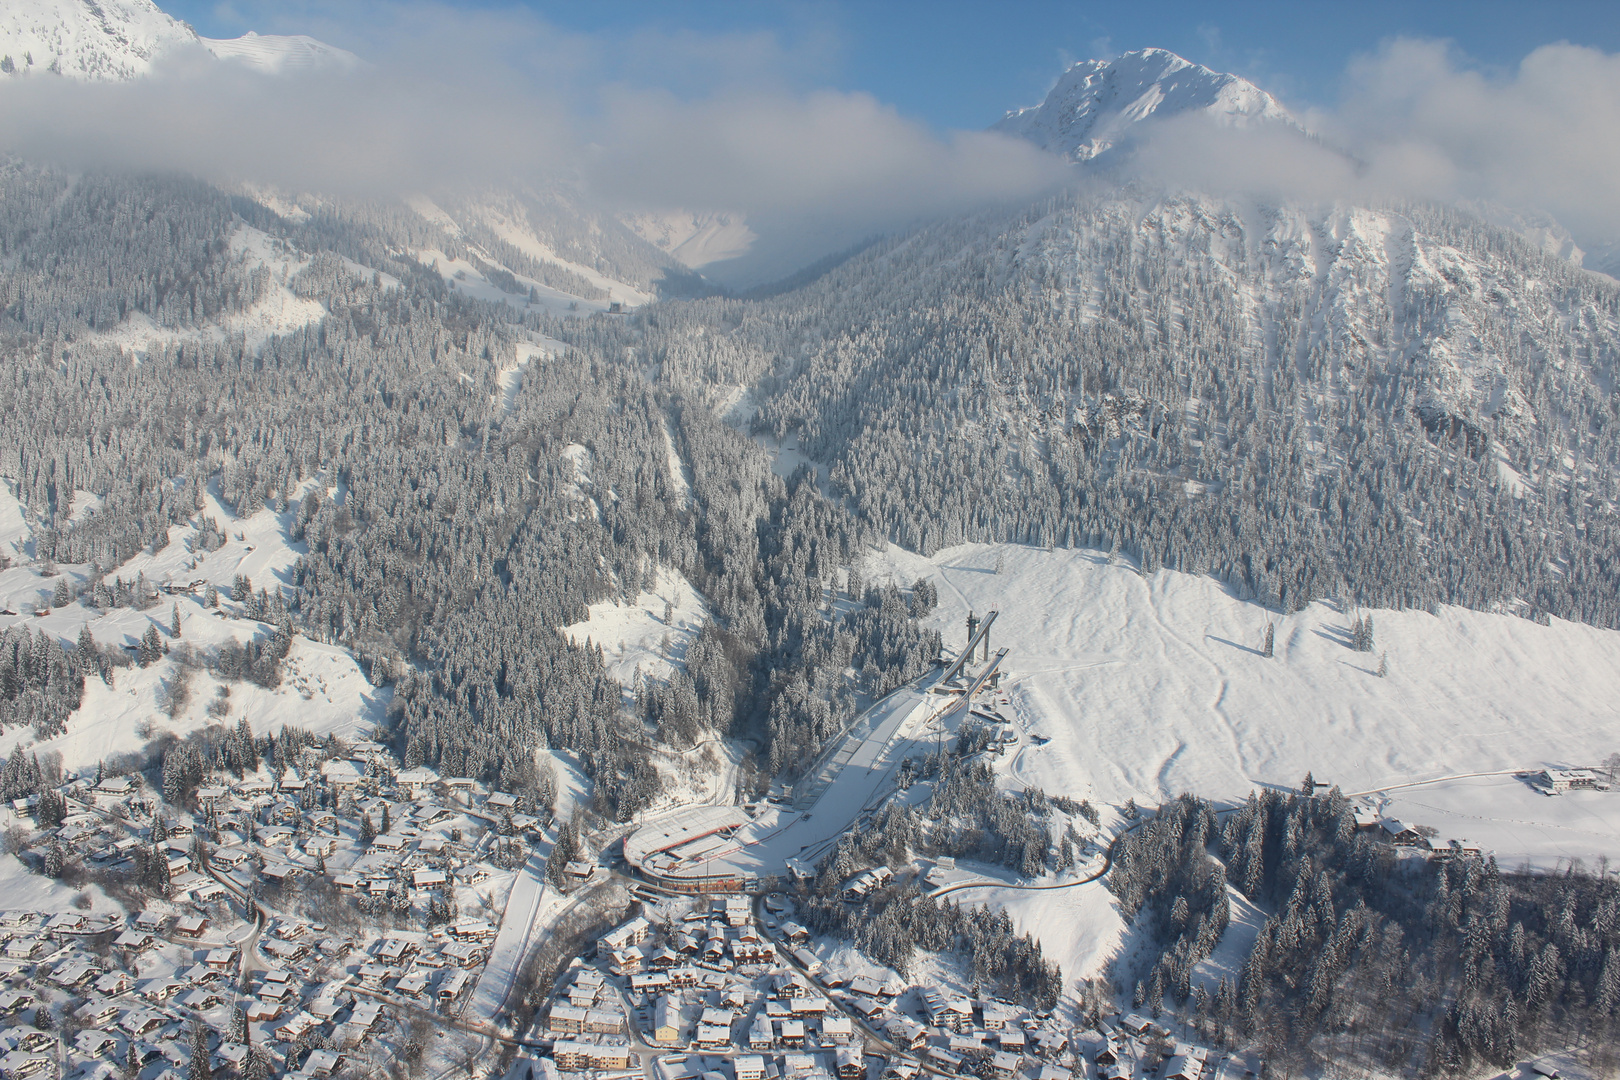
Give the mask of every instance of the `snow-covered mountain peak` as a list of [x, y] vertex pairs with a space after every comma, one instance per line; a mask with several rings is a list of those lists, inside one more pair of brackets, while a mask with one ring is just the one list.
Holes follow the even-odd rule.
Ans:
[[9, 0], [0, 7], [0, 73], [19, 75], [46, 71], [81, 80], [129, 79], [149, 73], [156, 57], [171, 49], [196, 43], [197, 37], [190, 27], [165, 13], [149, 0]]
[[304, 70], [318, 66], [350, 67], [360, 62], [356, 56], [308, 37], [249, 34], [233, 39], [201, 39], [191, 27], [162, 11], [152, 0], [6, 0], [0, 7], [0, 74], [18, 76], [47, 72], [85, 81], [124, 80], [149, 75], [165, 54], [199, 46], [218, 58], [247, 65], [274, 74]]
[[1009, 112], [993, 129], [1021, 136], [1073, 161], [1088, 161], [1129, 139], [1144, 122], [1192, 113], [1203, 113], [1220, 123], [1236, 126], [1273, 122], [1296, 127], [1301, 126], [1274, 97], [1239, 76], [1217, 72], [1163, 49], [1151, 48], [1128, 53], [1111, 60], [1087, 60], [1074, 64], [1059, 79], [1042, 104]]

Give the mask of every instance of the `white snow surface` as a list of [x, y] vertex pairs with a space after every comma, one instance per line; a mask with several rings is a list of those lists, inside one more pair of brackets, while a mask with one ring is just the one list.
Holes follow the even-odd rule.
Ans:
[[[110, 345], [139, 357], [155, 347], [205, 340], [222, 341], [240, 334], [249, 350], [256, 350], [274, 336], [284, 335], [320, 321], [328, 314], [325, 306], [316, 299], [294, 295], [287, 280], [309, 264], [310, 257], [255, 228], [240, 223], [229, 239], [230, 256], [246, 267], [262, 266], [271, 272], [270, 284], [265, 296], [246, 310], [222, 315], [217, 321], [202, 327], [162, 327], [144, 313], [134, 312], [116, 327], [89, 337], [92, 343]], [[369, 278], [375, 271], [352, 260], [344, 259], [345, 268], [356, 277]], [[398, 280], [390, 275], [378, 274], [384, 288], [397, 288]]]
[[362, 62], [356, 55], [304, 35], [262, 35], [250, 31], [241, 37], [232, 39], [198, 39], [207, 50], [218, 58], [235, 62], [272, 74], [282, 74], [325, 68], [345, 70], [359, 66]]
[[[521, 295], [510, 294], [491, 281], [475, 263], [431, 247], [410, 252], [423, 265], [436, 265], [441, 276], [455, 287], [478, 299], [505, 304], [525, 310], [536, 307], [556, 316], [583, 315], [606, 311], [615, 301], [628, 310], [652, 301], [653, 296], [635, 286], [607, 276], [590, 267], [565, 259], [535, 235], [517, 204], [497, 206], [490, 204], [474, 206], [468, 211], [503, 240], [534, 260], [550, 263], [577, 275], [608, 294], [608, 300], [580, 297], [544, 283], [504, 265], [494, 255], [467, 241], [467, 246], [483, 261], [511, 274], [526, 291]], [[424, 194], [416, 194], [404, 200], [411, 209], [451, 237], [464, 240], [464, 232], [453, 216]], [[538, 295], [538, 302], [531, 299], [529, 290]]]
[[1224, 125], [1239, 126], [1273, 122], [1299, 128], [1298, 122], [1271, 95], [1238, 76], [1213, 71], [1163, 49], [1152, 48], [1126, 53], [1112, 60], [1085, 60], [1072, 65], [1059, 79], [1041, 105], [1014, 110], [994, 125], [994, 130], [1021, 136], [1052, 152], [1077, 162], [1088, 161], [1129, 140], [1146, 122], [1189, 113], [1201, 113]]
[[[1296, 787], [1307, 772], [1350, 793], [1468, 773], [1590, 764], [1612, 753], [1620, 719], [1620, 633], [1554, 619], [1548, 627], [1511, 616], [1444, 607], [1437, 612], [1373, 610], [1376, 652], [1355, 652], [1347, 645], [1350, 614], [1325, 601], [1285, 616], [1240, 599], [1215, 579], [1163, 570], [1145, 578], [1124, 559], [1112, 566], [1102, 552], [969, 544], [943, 550], [929, 560], [893, 547], [869, 561], [868, 581], [934, 579], [941, 602], [927, 622], [942, 631], [948, 649], [962, 647], [967, 612], [999, 609], [991, 646], [1008, 648], [1005, 714], [1023, 731], [1051, 741], [1024, 747], [1014, 764], [1019, 778], [1052, 791], [1118, 805], [1129, 797], [1153, 805], [1185, 791], [1217, 799], [1242, 799], [1257, 784]], [[1260, 655], [1267, 621], [1275, 623], [1275, 658]], [[1620, 800], [1614, 799], [1614, 835], [1620, 839]], [[1375, 675], [1383, 652], [1388, 654], [1388, 677]]]
[[[561, 628], [562, 633], [578, 644], [588, 642], [602, 647], [609, 674], [619, 681], [629, 695], [638, 666], [646, 678], [664, 680], [684, 664], [684, 655], [694, 637], [711, 615], [703, 598], [678, 571], [660, 567], [653, 590], [643, 591], [629, 604], [607, 600], [590, 606], [586, 620]], [[672, 606], [671, 619], [666, 623], [664, 614], [666, 603]], [[666, 653], [663, 643], [667, 636], [669, 647]]]
[[0, 557], [14, 561], [31, 558], [33, 550], [33, 529], [28, 512], [16, 496], [14, 481], [0, 477]]
[[583, 278], [592, 285], [609, 293], [610, 299], [620, 301], [628, 307], [640, 306], [655, 298], [651, 294], [633, 285], [605, 275], [593, 267], [566, 259], [537, 236], [518, 207], [498, 208], [492, 205], [473, 207], [473, 212], [501, 238], [531, 258], [556, 265]]
[[[503, 303], [522, 310], [537, 309], [554, 316], [565, 317], [607, 311], [609, 301], [583, 299], [547, 285], [527, 276], [513, 272], [513, 276], [518, 283], [538, 294], [539, 303], [532, 302], [528, 293], [518, 295], [506, 292], [487, 278], [481, 270], [468, 260], [451, 256], [436, 248], [413, 250], [410, 254], [420, 263], [434, 268], [450, 286], [476, 299], [494, 303]], [[485, 260], [502, 269], [507, 269], [493, 260]]]
[[198, 42], [192, 29], [162, 11], [148, 0], [9, 0], [0, 9], [0, 57], [10, 57], [17, 76], [50, 73], [81, 80], [128, 79], [150, 73], [155, 60], [164, 52]]

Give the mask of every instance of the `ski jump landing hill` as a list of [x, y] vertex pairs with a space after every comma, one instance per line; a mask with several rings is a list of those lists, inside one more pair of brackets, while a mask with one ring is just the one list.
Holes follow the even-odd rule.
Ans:
[[685, 808], [648, 823], [624, 840], [625, 861], [648, 879], [675, 891], [711, 892], [751, 890], [762, 878], [784, 872], [790, 861], [813, 863], [862, 815], [880, 805], [894, 790], [893, 773], [907, 757], [923, 756], [954, 736], [971, 712], [971, 701], [989, 687], [1008, 650], [997, 651], [975, 675], [967, 671], [981, 640], [988, 655], [988, 630], [995, 617], [994, 611], [975, 627], [966, 650], [941, 673], [905, 685], [874, 704], [859, 718], [799, 783], [793, 807], [771, 805], [752, 816], [739, 807], [707, 805]]

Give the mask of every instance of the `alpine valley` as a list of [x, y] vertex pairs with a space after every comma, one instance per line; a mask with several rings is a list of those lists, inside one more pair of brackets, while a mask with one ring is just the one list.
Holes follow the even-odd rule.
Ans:
[[[1590, 267], [1576, 237], [1538, 207], [1195, 180], [1175, 162], [1265, 149], [1355, 176], [1366, 164], [1250, 81], [1151, 48], [1069, 66], [1045, 98], [972, 137], [1040, 156], [1057, 182], [884, 229], [775, 283], [729, 278], [771, 225], [727, 205], [636, 206], [604, 196], [584, 170], [383, 195], [0, 146], [0, 791], [7, 804], [0, 868], [0, 1072], [8, 1076], [644, 1076], [656, 1080], [975, 1075], [990, 1080], [1385, 1076], [1614, 1075], [1620, 1030], [1620, 653], [1620, 282]], [[9, 0], [0, 11], [0, 111], [64, 95], [247, 85], [274, 94], [368, 78], [371, 60], [301, 35], [206, 39], [147, 0]]]

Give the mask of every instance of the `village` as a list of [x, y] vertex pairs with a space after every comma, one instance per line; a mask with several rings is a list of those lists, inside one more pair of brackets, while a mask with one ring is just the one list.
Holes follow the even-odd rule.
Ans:
[[[178, 790], [153, 791], [143, 774], [72, 776], [9, 804], [8, 844], [38, 872], [65, 882], [101, 884], [126, 910], [97, 910], [85, 892], [67, 909], [0, 913], [0, 1077], [148, 1080], [235, 1076], [489, 1075], [521, 1080], [580, 1074], [655, 1080], [908, 1080], [923, 1073], [997, 1080], [1236, 1080], [1260, 1073], [1262, 1063], [1203, 1047], [1142, 1016], [1093, 1015], [1085, 1027], [984, 995], [826, 970], [788, 895], [724, 874], [686, 881], [669, 850], [697, 849], [705, 862], [747, 816], [741, 809], [690, 811], [633, 835], [601, 863], [586, 845], [549, 876], [542, 857], [558, 834], [549, 805], [422, 768], [404, 769], [380, 742], [291, 738], [270, 768], [208, 773]], [[549, 888], [565, 895], [618, 877], [626, 890], [586, 954], [567, 961], [530, 1022], [515, 984], [531, 953], [548, 934], [537, 905], [513, 900]], [[1430, 848], [1426, 832], [1354, 805], [1356, 823], [1399, 847]], [[861, 870], [843, 886], [850, 903], [887, 880], [887, 866]], [[1601, 783], [1595, 773], [1525, 775], [1541, 790]], [[482, 1061], [471, 1046], [502, 1051]], [[1455, 842], [1428, 857], [1456, 856]]]
[[[0, 1074], [7, 1077], [142, 1078], [219, 1075], [316, 1077], [369, 1074], [386, 1063], [425, 1057], [446, 1034], [486, 1027], [494, 1016], [464, 1015], [473, 999], [503, 1004], [515, 967], [487, 970], [502, 924], [501, 900], [544, 865], [531, 857], [543, 824], [530, 800], [423, 769], [402, 770], [381, 744], [335, 740], [301, 749], [296, 766], [205, 780], [179, 800], [189, 811], [151, 790], [140, 774], [69, 778], [8, 805], [7, 843], [37, 871], [66, 883], [98, 886], [127, 911], [101, 911], [86, 889], [66, 911], [6, 910], [0, 919]], [[583, 880], [598, 869], [581, 863], [567, 869]]]
[[[988, 1080], [1066, 1080], [1153, 1075], [1168, 1080], [1238, 1079], [1257, 1065], [1172, 1040], [1168, 1030], [1133, 1015], [1080, 1030], [1007, 1001], [874, 977], [841, 978], [824, 968], [786, 893], [671, 892], [645, 875], [626, 877], [630, 906], [557, 976], [553, 991], [528, 1021], [514, 986], [528, 951], [550, 928], [526, 925], [538, 909], [511, 901], [521, 890], [546, 888], [540, 850], [557, 832], [535, 800], [423, 769], [405, 769], [376, 741], [296, 743], [284, 769], [206, 776], [193, 789], [156, 793], [140, 774], [69, 778], [9, 805], [8, 840], [34, 869], [58, 880], [100, 884], [139, 910], [99, 911], [84, 892], [66, 911], [6, 911], [0, 918], [0, 1076], [132, 1080], [393, 1075], [542, 1077], [579, 1074], [671, 1080], [862, 1080], [972, 1074]], [[553, 878], [552, 887], [569, 893], [616, 875], [585, 849]], [[874, 885], [874, 870], [846, 883], [852, 900]]]
[[1171, 1080], [1239, 1080], [1256, 1075], [1261, 1062], [1174, 1040], [1169, 1029], [1133, 1013], [1080, 1029], [1005, 1000], [866, 976], [842, 978], [827, 971], [811, 949], [812, 934], [793, 919], [793, 901], [778, 891], [756, 901], [744, 896], [660, 897], [643, 890], [644, 911], [599, 938], [593, 960], [575, 959], [532, 1029], [529, 1045], [507, 1072], [508, 1080], [544, 1080], [555, 1075], [588, 1072], [604, 1078], [646, 1077], [655, 1080], [905, 1080], [921, 1076], [974, 1076], [987, 1080], [1119, 1080], [1151, 1076]]

